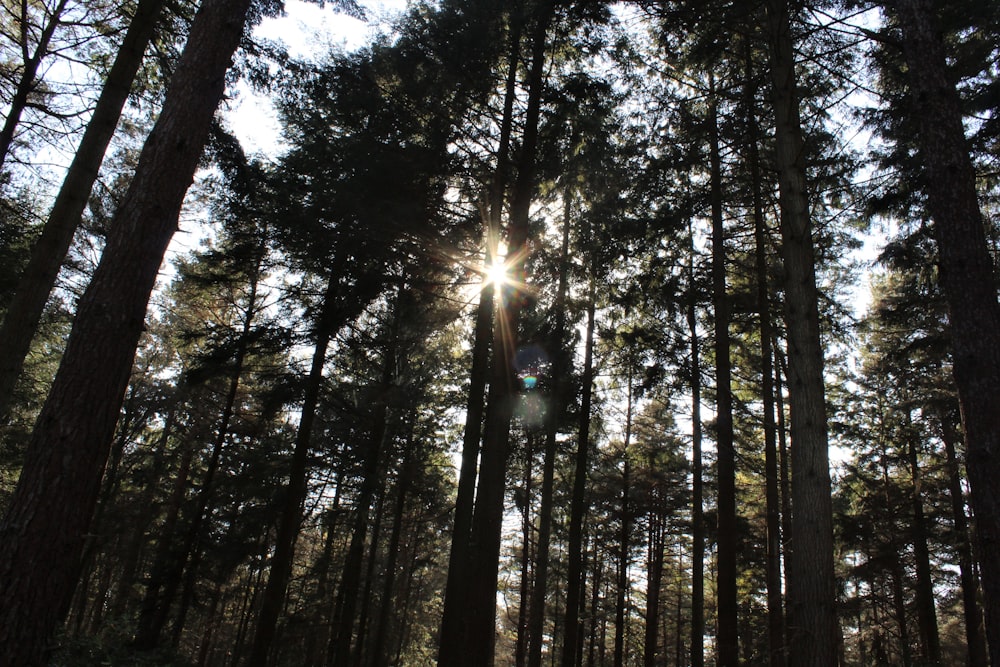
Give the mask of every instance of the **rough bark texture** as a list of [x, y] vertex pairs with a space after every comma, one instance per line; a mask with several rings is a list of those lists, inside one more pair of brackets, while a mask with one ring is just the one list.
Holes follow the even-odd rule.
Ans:
[[789, 664], [815, 667], [836, 665], [838, 640], [834, 570], [831, 489], [823, 373], [823, 351], [820, 338], [814, 254], [806, 188], [805, 158], [798, 104], [788, 4], [783, 0], [769, 0], [767, 7], [777, 167], [780, 191], [782, 254], [785, 272], [785, 316], [787, 329], [791, 451], [791, 533], [788, 537], [787, 580]]
[[114, 219], [103, 256], [86, 291], [80, 299], [64, 357], [34, 431], [18, 485], [0, 531], [0, 664], [29, 666], [42, 664], [50, 638], [65, 614], [77, 580], [84, 537], [89, 526], [110, 444], [145, 316], [146, 307], [166, 248], [176, 228], [181, 204], [192, 179], [207, 136], [210, 123], [224, 89], [225, 75], [242, 34], [250, 0], [206, 0], [195, 17], [187, 44], [175, 71], [161, 114], [140, 155], [133, 181]]
[[6, 312], [0, 332], [0, 339], [5, 343], [0, 348], [0, 417], [6, 412], [16, 383], [45, 306], [74, 235], [135, 77], [142, 62], [144, 52], [151, 39], [165, 0], [141, 0], [138, 5], [68, 171], [39, 238], [32, 248], [30, 257]]
[[990, 258], [976, 192], [976, 177], [964, 133], [958, 94], [947, 71], [945, 50], [934, 14], [935, 4], [926, 0], [898, 0], [884, 5], [897, 18], [908, 68], [909, 104], [907, 110], [916, 122], [918, 144], [924, 171], [924, 188], [939, 252], [940, 281], [947, 300], [951, 331], [954, 377], [958, 390], [967, 444], [967, 468], [972, 494], [984, 594], [987, 639], [993, 665], [1000, 665], [1000, 571], [993, 565], [1000, 562], [1000, 306], [997, 301], [996, 280]]

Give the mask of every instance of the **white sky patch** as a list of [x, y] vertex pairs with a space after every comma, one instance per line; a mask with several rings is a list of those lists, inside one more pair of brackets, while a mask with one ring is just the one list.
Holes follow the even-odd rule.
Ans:
[[[372, 0], [360, 3], [366, 13], [366, 20], [361, 20], [337, 10], [330, 4], [322, 5], [302, 0], [286, 0], [283, 16], [265, 18], [253, 31], [256, 38], [283, 44], [292, 58], [309, 61], [324, 57], [331, 52], [356, 50], [372, 40], [376, 35], [387, 30], [393, 19], [407, 8], [407, 0]], [[247, 152], [251, 154], [275, 157], [285, 149], [273, 103], [267, 96], [254, 91], [244, 82], [239, 82], [224, 114], [226, 121]]]

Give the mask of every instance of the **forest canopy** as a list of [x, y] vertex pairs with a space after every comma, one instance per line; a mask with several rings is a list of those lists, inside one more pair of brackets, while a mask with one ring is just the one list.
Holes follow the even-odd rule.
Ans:
[[32, 0], [0, 10], [0, 641], [0, 665], [416, 666], [795, 667], [997, 665], [1000, 654], [1000, 308], [998, 284], [1000, 5], [969, 0], [580, 2], [564, 0], [283, 3], [279, 0]]

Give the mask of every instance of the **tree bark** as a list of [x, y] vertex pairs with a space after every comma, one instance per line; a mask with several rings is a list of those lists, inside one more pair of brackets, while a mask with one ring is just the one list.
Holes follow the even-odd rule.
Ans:
[[165, 0], [140, 0], [79, 145], [39, 238], [32, 248], [30, 258], [20, 278], [0, 328], [0, 339], [5, 342], [0, 348], [0, 418], [6, 413], [16, 383], [45, 306], [74, 235], [135, 77], [142, 62], [144, 52], [152, 37]]
[[596, 281], [592, 268], [588, 291], [586, 332], [584, 342], [584, 366], [581, 380], [582, 394], [577, 438], [568, 540], [567, 591], [562, 658], [562, 667], [575, 667], [581, 662], [580, 657], [582, 650], [582, 630], [579, 618], [582, 605], [583, 591], [583, 566], [584, 554], [583, 524], [586, 513], [586, 486], [589, 469], [589, 451], [592, 390], [594, 370], [593, 365], [593, 350], [594, 346]]
[[[483, 286], [476, 314], [470, 382], [463, 439], [462, 460], [460, 469], [439, 646], [438, 663], [441, 667], [459, 667], [462, 661], [461, 639], [465, 631], [464, 596], [468, 589], [469, 546], [474, 509], [477, 472], [485, 409], [485, 393], [489, 372], [491, 335], [494, 325], [495, 287], [491, 281]], [[515, 21], [511, 29], [509, 57], [496, 167], [490, 189], [488, 218], [486, 222], [486, 240], [485, 259], [488, 265], [497, 261], [498, 240], [505, 193], [508, 180], [510, 144], [513, 122], [513, 108], [516, 95], [517, 63], [520, 51], [520, 37], [519, 22]]]
[[736, 517], [735, 478], [735, 449], [733, 429], [730, 348], [730, 309], [726, 285], [725, 231], [722, 206], [722, 177], [714, 80], [710, 75], [709, 82], [710, 95], [708, 124], [710, 160], [710, 193], [712, 228], [712, 264], [715, 341], [716, 411], [718, 547], [717, 560], [717, 646], [719, 667], [737, 667], [739, 663], [737, 572], [738, 531]]
[[791, 666], [830, 667], [836, 664], [838, 639], [833, 549], [832, 509], [823, 366], [823, 349], [820, 336], [814, 253], [806, 187], [805, 153], [799, 111], [789, 10], [786, 0], [769, 0], [767, 4], [770, 60], [782, 237], [782, 254], [785, 272], [785, 317], [788, 334], [789, 399], [790, 403], [792, 516], [787, 555], [788, 642]]
[[513, 356], [517, 346], [523, 295], [514, 285], [524, 283], [528, 244], [529, 209], [535, 193], [535, 159], [548, 27], [555, 7], [546, 1], [538, 10], [532, 36], [531, 66], [528, 83], [528, 96], [517, 178], [511, 200], [507, 264], [514, 283], [504, 287], [504, 301], [499, 308], [494, 328], [493, 351], [493, 369], [488, 398], [487, 427], [483, 449], [472, 528], [469, 584], [465, 610], [467, 621], [461, 658], [463, 667], [492, 667], [495, 643], [496, 597], [500, 544], [511, 421], [518, 380], [513, 374]]
[[766, 572], [769, 667], [781, 667], [785, 664], [784, 627], [781, 574], [781, 538], [778, 461], [776, 437], [774, 375], [772, 345], [773, 331], [769, 283], [767, 231], [765, 221], [759, 143], [759, 129], [755, 111], [757, 95], [750, 41], [744, 40], [744, 88], [747, 130], [747, 161], [750, 174], [755, 250], [756, 294], [761, 362], [761, 380], [764, 444], [766, 526]]
[[964, 493], [962, 487], [961, 473], [955, 445], [959, 438], [952, 421], [946, 416], [941, 416], [941, 431], [945, 452], [949, 480], [948, 484], [952, 513], [953, 528], [955, 532], [962, 592], [966, 642], [968, 649], [968, 667], [987, 667], [988, 661], [984, 633], [982, 612], [979, 601], [979, 588], [965, 507]]
[[[948, 305], [955, 382], [958, 390], [967, 445], [967, 467], [981, 563], [1000, 563], [1000, 307], [997, 300], [997, 286], [976, 191], [976, 177], [965, 135], [959, 97], [946, 65], [946, 53], [935, 16], [935, 5], [927, 0], [897, 0], [884, 3], [891, 16], [896, 17], [902, 34], [903, 54], [908, 66], [909, 103], [907, 109], [916, 123], [918, 148], [924, 171], [924, 187], [939, 253], [940, 280]], [[982, 568], [987, 640], [993, 665], [1000, 665], [1000, 570], [989, 565]]]
[[0, 647], [0, 664], [32, 666], [43, 663], [50, 638], [65, 614], [78, 576], [83, 541], [90, 522], [110, 444], [144, 320], [146, 308], [164, 252], [177, 227], [180, 208], [202, 152], [212, 118], [224, 90], [225, 76], [242, 35], [250, 0], [205, 0], [192, 24], [190, 35], [170, 84], [161, 113], [141, 152], [134, 177], [116, 214], [101, 261], [80, 301], [63, 358], [33, 433], [19, 483], [0, 528]]

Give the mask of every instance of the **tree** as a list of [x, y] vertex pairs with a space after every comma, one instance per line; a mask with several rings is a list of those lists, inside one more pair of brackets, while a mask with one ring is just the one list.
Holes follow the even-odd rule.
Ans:
[[[976, 533], [981, 562], [996, 562], [1000, 555], [1000, 419], [1000, 316], [995, 273], [988, 249], [976, 188], [976, 178], [963, 128], [960, 100], [946, 66], [946, 51], [940, 35], [934, 6], [922, 0], [900, 0], [883, 4], [898, 26], [903, 54], [908, 66], [908, 111], [916, 126], [927, 211], [934, 222], [934, 233], [940, 254], [941, 284], [948, 303], [952, 342], [953, 370], [961, 405], [968, 452], [967, 468], [972, 490], [972, 503], [977, 520]], [[994, 665], [1000, 656], [1000, 574], [987, 566], [982, 571], [986, 616], [986, 633]]]
[[148, 301], [164, 251], [176, 228], [181, 204], [202, 152], [212, 117], [223, 92], [226, 72], [243, 33], [250, 0], [208, 0], [198, 12], [158, 120], [142, 151], [133, 181], [117, 214], [100, 264], [79, 303], [64, 357], [34, 431], [16, 492], [0, 526], [2, 570], [0, 624], [3, 628], [3, 661], [10, 664], [41, 665], [54, 629], [65, 615], [78, 576], [83, 539], [93, 511], [102, 472], [141, 330]]
[[789, 6], [785, 0], [770, 0], [766, 5], [770, 73], [775, 130], [775, 154], [780, 190], [782, 253], [784, 271], [785, 313], [788, 341], [789, 397], [791, 418], [792, 461], [791, 466], [792, 514], [787, 557], [787, 600], [789, 656], [792, 665], [819, 667], [835, 665], [837, 650], [831, 490], [823, 368], [823, 349], [821, 344], [812, 229], [808, 204], [805, 158], [798, 99]]
[[[485, 667], [493, 663], [496, 607], [495, 598], [511, 419], [513, 415], [513, 401], [519, 382], [514, 375], [514, 354], [517, 347], [522, 301], [517, 284], [523, 286], [528, 251], [530, 206], [535, 194], [535, 175], [536, 147], [549, 25], [555, 11], [554, 4], [546, 1], [538, 5], [531, 5], [530, 40], [530, 69], [527, 88], [529, 92], [520, 154], [517, 160], [517, 178], [511, 196], [510, 221], [507, 238], [507, 269], [514, 282], [505, 286], [503, 300], [494, 322], [493, 341], [493, 357], [484, 442], [471, 531], [470, 554], [465, 608], [466, 622], [462, 640], [462, 660], [469, 665]], [[442, 641], [453, 640], [443, 636]]]
[[0, 417], [4, 416], [44, 307], [76, 230], [102, 161], [143, 58], [144, 52], [152, 37], [165, 0], [141, 0], [138, 4], [85, 131], [40, 236], [31, 248], [30, 258], [21, 275], [12, 299], [5, 312], [0, 334], [5, 343], [0, 350]]

